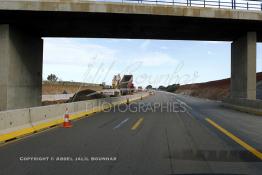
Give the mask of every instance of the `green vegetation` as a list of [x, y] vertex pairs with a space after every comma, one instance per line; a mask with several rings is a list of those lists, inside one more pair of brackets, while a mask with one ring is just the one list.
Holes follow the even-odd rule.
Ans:
[[47, 80], [50, 81], [55, 82], [59, 79], [58, 78], [55, 74], [51, 74], [47, 76]]
[[147, 85], [145, 89], [152, 89], [153, 88], [152, 85], [148, 85], [148, 87]]
[[175, 92], [177, 90], [180, 85], [181, 84], [174, 84], [172, 85], [168, 85], [167, 87], [163, 86], [159, 86], [159, 88], [157, 89], [164, 91], [171, 92]]

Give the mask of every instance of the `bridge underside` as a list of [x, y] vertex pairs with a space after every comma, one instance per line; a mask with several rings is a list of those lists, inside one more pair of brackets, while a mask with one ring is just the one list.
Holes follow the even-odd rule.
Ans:
[[243, 35], [248, 31], [253, 31], [257, 32], [257, 38], [258, 42], [262, 42], [262, 21], [229, 19], [211, 18], [187, 17], [156, 15], [128, 14], [98, 13], [64, 12], [15, 11], [0, 11], [0, 24], [10, 24], [20, 26], [30, 33], [32, 32], [42, 37], [75, 37], [98, 38], [119, 38], [142, 39], [154, 39], [177, 40], [194, 40], [217, 41], [232, 41]]
[[223, 41], [233, 41], [232, 46], [232, 66], [231, 93], [231, 98], [240, 98], [255, 99], [256, 84], [255, 80], [256, 72], [256, 42], [262, 41], [262, 21], [210, 18], [188, 17], [157, 15], [97, 13], [63, 12], [17, 11], [5, 11], [1, 10], [0, 13], [0, 71], [1, 75], [0, 84], [0, 110], [37, 106], [41, 103], [41, 89], [43, 46], [41, 37], [74, 37], [97, 38], [119, 38], [142, 39], [188, 40]]

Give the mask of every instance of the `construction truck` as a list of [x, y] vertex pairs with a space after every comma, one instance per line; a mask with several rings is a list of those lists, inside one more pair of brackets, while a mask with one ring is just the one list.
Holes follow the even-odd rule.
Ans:
[[132, 94], [133, 93], [135, 88], [133, 82], [133, 75], [124, 75], [119, 84], [119, 88], [122, 95]]

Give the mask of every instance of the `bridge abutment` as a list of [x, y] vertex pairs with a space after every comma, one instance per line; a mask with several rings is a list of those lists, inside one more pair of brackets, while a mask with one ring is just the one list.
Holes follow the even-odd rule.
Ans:
[[256, 45], [257, 39], [256, 32], [247, 32], [246, 34], [240, 37], [236, 40], [232, 42], [231, 47], [231, 81], [230, 94], [231, 98], [243, 98], [253, 100], [251, 99], [256, 99]]
[[8, 24], [1, 24], [0, 27], [0, 100], [0, 110], [5, 110], [21, 108], [37, 106], [41, 104], [42, 76], [43, 50], [43, 41], [40, 36], [36, 36], [28, 31], [13, 26]]

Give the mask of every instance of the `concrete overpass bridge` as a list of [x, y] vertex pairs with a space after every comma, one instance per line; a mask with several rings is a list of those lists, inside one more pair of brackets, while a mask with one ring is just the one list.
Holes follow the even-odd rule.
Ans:
[[59, 1], [0, 1], [0, 100], [0, 110], [37, 106], [41, 104], [41, 90], [43, 55], [43, 42], [41, 37], [75, 37], [98, 38], [115, 38], [148, 39], [187, 40], [224, 41], [231, 41], [232, 76], [231, 83], [231, 98], [256, 99], [256, 43], [262, 41], [262, 15], [261, 11], [236, 10], [234, 5], [232, 9], [192, 7], [185, 6], [136, 3], [96, 2], [87, 2], [68, 0]]

